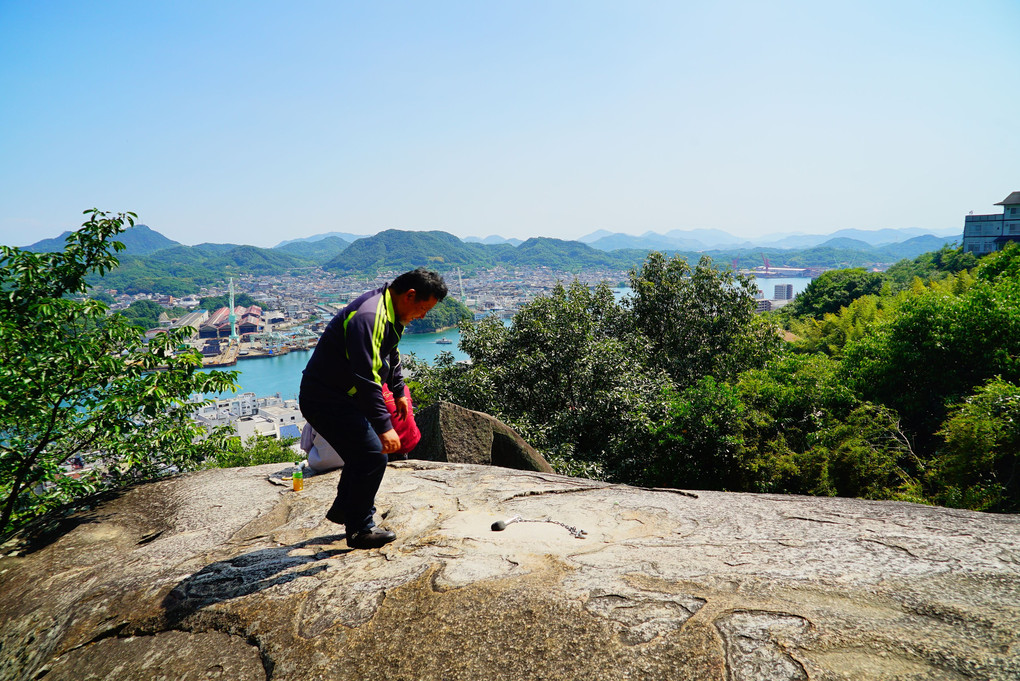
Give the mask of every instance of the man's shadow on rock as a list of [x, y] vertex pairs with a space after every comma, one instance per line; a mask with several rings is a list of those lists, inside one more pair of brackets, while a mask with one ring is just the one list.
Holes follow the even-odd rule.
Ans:
[[329, 558], [349, 553], [351, 549], [323, 550], [311, 555], [289, 555], [292, 551], [312, 546], [332, 544], [344, 539], [346, 535], [338, 534], [314, 538], [288, 546], [254, 551], [223, 561], [217, 561], [184, 579], [169, 592], [162, 603], [168, 617], [173, 620], [178, 621], [208, 605], [244, 596], [305, 577], [313, 576], [327, 569], [325, 564], [314, 565], [299, 571], [288, 571], [298, 566], [311, 564]]

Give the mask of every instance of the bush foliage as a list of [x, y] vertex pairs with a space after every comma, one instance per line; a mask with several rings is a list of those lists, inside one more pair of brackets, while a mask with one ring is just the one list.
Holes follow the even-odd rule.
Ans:
[[230, 437], [205, 465], [210, 467], [221, 468], [244, 467], [275, 463], [297, 462], [305, 457], [301, 454], [297, 453], [292, 447], [300, 438], [279, 438], [254, 435], [242, 442], [240, 437]]
[[[985, 510], [1020, 512], [1017, 475], [1020, 411], [1020, 249], [1014, 246], [979, 260], [950, 247], [900, 264], [886, 276], [857, 269], [831, 272], [812, 283], [803, 300], [780, 315], [754, 315], [753, 287], [740, 276], [716, 268], [705, 257], [693, 269], [683, 260], [654, 253], [630, 275], [634, 296], [617, 303], [607, 287], [588, 288], [576, 282], [524, 307], [507, 327], [492, 319], [467, 326], [461, 340], [471, 362], [457, 365], [449, 354], [432, 367], [416, 364], [414, 389], [420, 406], [444, 399], [491, 413], [514, 425], [562, 471], [633, 484], [907, 500]], [[793, 343], [781, 342], [775, 321], [782, 321], [801, 338]]]

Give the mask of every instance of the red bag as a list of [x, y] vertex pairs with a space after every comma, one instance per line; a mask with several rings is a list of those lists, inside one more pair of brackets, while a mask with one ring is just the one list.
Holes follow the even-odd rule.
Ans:
[[415, 422], [413, 411], [413, 405], [409, 392], [405, 390], [409, 408], [407, 419], [402, 419], [397, 416], [395, 398], [388, 385], [383, 384], [382, 388], [384, 400], [391, 417], [394, 428], [400, 440], [401, 445], [396, 454], [406, 455], [421, 441], [421, 434]]

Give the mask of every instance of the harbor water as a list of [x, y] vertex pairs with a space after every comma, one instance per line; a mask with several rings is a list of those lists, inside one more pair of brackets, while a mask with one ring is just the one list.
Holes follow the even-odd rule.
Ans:
[[[301, 350], [278, 356], [239, 360], [236, 365], [227, 368], [239, 372], [238, 382], [241, 387], [238, 392], [253, 392], [258, 396], [272, 396], [278, 394], [284, 399], [297, 399], [302, 372], [311, 354], [311, 350]], [[412, 353], [419, 359], [431, 363], [443, 352], [450, 352], [457, 361], [469, 359], [467, 355], [459, 349], [460, 329], [454, 328], [442, 332], [419, 334], [405, 334], [399, 343], [402, 357]], [[792, 284], [795, 295], [803, 291], [811, 280], [807, 278], [763, 278], [758, 281], [759, 288], [763, 289], [764, 297], [771, 299], [775, 285]], [[622, 298], [630, 292], [629, 288], [614, 289], [617, 299]], [[452, 341], [448, 344], [436, 342], [443, 339]]]
[[[241, 386], [238, 392], [253, 392], [258, 396], [272, 396], [278, 393], [284, 399], [297, 399], [302, 372], [311, 355], [312, 350], [299, 350], [276, 356], [241, 360], [226, 369], [240, 372], [236, 382]], [[432, 363], [441, 352], [450, 352], [456, 360], [465, 360], [469, 357], [459, 349], [460, 330], [455, 328], [443, 332], [420, 334], [405, 334], [401, 340], [400, 350], [403, 357], [413, 352], [417, 358]], [[435, 342], [444, 338], [450, 340], [449, 345]], [[229, 397], [228, 393], [219, 397]], [[213, 369], [202, 369], [209, 372]]]

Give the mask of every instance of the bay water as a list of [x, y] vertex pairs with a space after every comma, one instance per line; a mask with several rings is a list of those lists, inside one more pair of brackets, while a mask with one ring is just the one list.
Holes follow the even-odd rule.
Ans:
[[[277, 356], [241, 360], [228, 369], [240, 372], [236, 382], [241, 386], [238, 392], [253, 392], [259, 397], [279, 395], [284, 399], [297, 399], [302, 372], [311, 356], [312, 350], [300, 350]], [[469, 359], [467, 355], [459, 349], [460, 329], [454, 328], [442, 332], [418, 334], [404, 334], [399, 346], [402, 357], [413, 352], [418, 359], [432, 363], [442, 351], [450, 352], [457, 361]], [[442, 344], [435, 342], [442, 339], [449, 339], [451, 344]], [[230, 394], [219, 395], [223, 399]], [[202, 369], [209, 372], [214, 369]]]
[[[237, 365], [229, 368], [239, 372], [238, 382], [242, 388], [237, 392], [253, 392], [259, 397], [279, 395], [284, 399], [297, 399], [303, 369], [311, 355], [311, 350], [289, 352], [285, 355], [253, 359], [240, 360]], [[459, 349], [460, 329], [455, 328], [444, 331], [420, 334], [406, 334], [402, 337], [399, 348], [402, 355], [413, 353], [420, 360], [432, 363], [441, 352], [450, 352], [457, 361], [469, 359], [467, 355]], [[775, 285], [792, 283], [795, 296], [810, 284], [811, 278], [764, 278], [757, 281], [759, 288], [763, 290], [766, 298], [771, 298]], [[613, 289], [618, 299], [631, 292], [628, 287]], [[451, 344], [436, 343], [442, 339], [449, 339]]]

